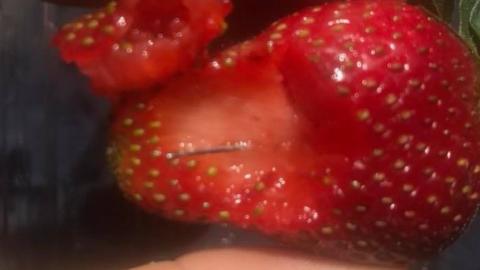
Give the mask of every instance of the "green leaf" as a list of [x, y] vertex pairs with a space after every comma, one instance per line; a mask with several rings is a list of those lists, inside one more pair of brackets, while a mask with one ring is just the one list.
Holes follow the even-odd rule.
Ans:
[[471, 23], [472, 16], [477, 24], [478, 16], [476, 15], [478, 11], [474, 10], [475, 7], [478, 7], [480, 0], [460, 0], [459, 5], [460, 14], [459, 19], [460, 17], [459, 26], [459, 33], [464, 39], [467, 43], [478, 56], [478, 48], [476, 40], [476, 34]]
[[479, 36], [480, 38], [480, 1], [476, 1], [476, 2], [473, 6], [473, 7], [470, 13], [470, 17], [469, 19], [470, 25], [472, 29], [475, 33], [478, 39]]
[[438, 15], [444, 20], [448, 22], [451, 22], [454, 10], [455, 2], [451, 0], [433, 0], [433, 4]]

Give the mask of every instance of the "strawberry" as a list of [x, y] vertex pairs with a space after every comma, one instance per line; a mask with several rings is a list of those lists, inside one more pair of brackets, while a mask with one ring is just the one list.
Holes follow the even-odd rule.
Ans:
[[74, 62], [84, 74], [90, 78], [94, 89], [99, 93], [108, 96], [113, 96], [120, 92], [144, 89], [165, 81], [171, 76], [191, 66], [193, 62], [209, 42], [224, 30], [224, 24], [223, 20], [230, 10], [230, 4], [228, 0], [208, 0], [204, 1], [186, 0], [157, 1], [153, 0], [125, 0], [118, 2], [111, 2], [104, 8], [96, 12], [84, 16], [64, 26], [54, 38], [54, 43], [59, 49], [64, 60], [68, 62]]
[[128, 98], [117, 108], [112, 129], [112, 145], [109, 156], [121, 188], [126, 196], [148, 211], [178, 220], [192, 222], [225, 222], [245, 228], [254, 228], [306, 248], [345, 258], [386, 263], [404, 263], [412, 259], [428, 258], [448, 246], [470, 221], [478, 205], [480, 169], [480, 128], [477, 110], [477, 65], [470, 51], [447, 26], [425, 14], [422, 10], [398, 0], [353, 0], [333, 2], [303, 10], [279, 21], [257, 38], [227, 50], [206, 64], [206, 68], [176, 79], [160, 90], [140, 97]]

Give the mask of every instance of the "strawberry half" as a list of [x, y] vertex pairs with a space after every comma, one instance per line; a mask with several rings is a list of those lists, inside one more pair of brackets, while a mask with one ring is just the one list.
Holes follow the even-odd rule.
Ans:
[[[203, 221], [216, 222], [229, 221], [244, 227], [256, 226], [268, 233], [294, 233], [307, 227], [316, 213], [313, 209], [316, 202], [306, 185], [319, 185], [310, 180], [310, 174], [321, 160], [314, 157], [312, 151], [305, 143], [301, 132], [303, 125], [289, 106], [278, 75], [272, 67], [265, 63], [262, 73], [245, 81], [230, 77], [224, 73], [220, 76], [195, 74], [174, 82], [157, 94], [127, 101], [126, 104], [120, 104], [112, 130], [114, 141], [112, 158], [121, 188], [145, 209], [163, 214], [168, 217], [186, 221]], [[306, 205], [311, 205], [312, 212], [305, 211]]]
[[230, 12], [230, 4], [228, 0], [207, 0], [203, 1], [183, 0], [156, 1], [152, 0], [125, 0], [118, 2], [111, 2], [104, 8], [94, 13], [88, 14], [64, 26], [54, 38], [54, 43], [59, 49], [64, 60], [68, 62], [74, 62], [84, 74], [90, 78], [94, 89], [102, 95], [113, 96], [120, 92], [144, 89], [163, 82], [170, 77], [191, 66], [193, 62], [209, 42], [224, 30], [224, 17]]
[[448, 246], [470, 221], [477, 208], [480, 190], [480, 129], [477, 107], [478, 68], [472, 54], [448, 27], [430, 17], [421, 10], [402, 1], [357, 0], [334, 2], [304, 10], [277, 22], [258, 38], [227, 50], [208, 63], [206, 69], [178, 79], [156, 93], [121, 104], [112, 128], [113, 140], [110, 155], [120, 186], [127, 196], [147, 210], [183, 221], [206, 222], [227, 222], [243, 227], [252, 227], [304, 247], [343, 258], [385, 263], [404, 263], [412, 259], [428, 258]]

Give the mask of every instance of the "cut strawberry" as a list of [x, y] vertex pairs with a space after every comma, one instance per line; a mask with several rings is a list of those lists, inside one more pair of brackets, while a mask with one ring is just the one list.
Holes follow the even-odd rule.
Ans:
[[200, 72], [193, 72], [171, 82], [160, 91], [120, 104], [112, 129], [113, 145], [109, 152], [120, 186], [127, 196], [148, 211], [183, 221], [198, 222], [226, 222], [243, 227], [252, 227], [307, 248], [350, 259], [403, 264], [408, 260], [428, 258], [444, 248], [459, 235], [475, 213], [480, 193], [480, 126], [477, 110], [478, 68], [469, 50], [447, 27], [418, 9], [398, 0], [357, 0], [335, 2], [301, 11], [276, 23], [257, 39], [238, 45], [219, 54]]
[[[121, 104], [114, 128], [116, 173], [125, 192], [146, 209], [162, 213], [168, 217], [189, 221], [202, 220], [212, 222], [229, 221], [244, 227], [255, 225], [268, 233], [293, 232], [309, 228], [312, 216], [327, 214], [314, 212], [317, 202], [307, 185], [318, 185], [314, 182], [308, 183], [311, 171], [318, 167], [314, 164], [321, 161], [312, 157], [311, 151], [305, 144], [300, 131], [302, 125], [288, 104], [279, 80], [271, 66], [264, 65], [265, 75], [251, 77], [250, 82], [243, 82], [225, 77], [200, 77], [196, 75], [172, 84], [152, 98], [145, 98]], [[294, 160], [302, 161], [302, 166], [294, 165]], [[312, 209], [311, 213], [304, 211], [309, 204]]]
[[156, 1], [152, 0], [124, 0], [119, 3], [113, 2], [109, 3], [107, 7], [95, 13], [89, 14], [65, 26], [56, 36], [55, 43], [59, 48], [63, 58], [68, 62], [73, 62], [91, 79], [93, 88], [102, 94], [112, 96], [119, 92], [144, 89], [163, 82], [170, 77], [191, 66], [193, 62], [209, 42], [224, 30], [224, 17], [228, 14], [230, 7], [228, 0], [207, 0], [203, 1], [183, 0]]

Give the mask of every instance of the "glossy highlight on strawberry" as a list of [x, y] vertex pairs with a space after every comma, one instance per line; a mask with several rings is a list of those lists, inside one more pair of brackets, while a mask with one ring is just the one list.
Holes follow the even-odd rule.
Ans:
[[423, 11], [400, 0], [353, 0], [331, 2], [302, 10], [278, 21], [257, 37], [222, 51], [198, 68], [191, 69], [187, 74], [170, 79], [164, 86], [147, 93], [124, 96], [116, 106], [109, 157], [120, 186], [126, 196], [147, 211], [180, 221], [230, 224], [244, 228], [256, 229], [305, 249], [347, 259], [392, 264], [404, 264], [411, 260], [429, 258], [448, 246], [468, 224], [477, 209], [480, 189], [480, 126], [478, 114], [478, 66], [470, 50], [449, 28]]
[[96, 92], [102, 95], [113, 97], [123, 92], [143, 90], [163, 82], [190, 67], [201, 54], [209, 42], [224, 31], [224, 17], [229, 13], [231, 6], [229, 0], [207, 0], [203, 1], [183, 0], [156, 1], [152, 0], [123, 0], [118, 2], [112, 1], [104, 8], [96, 12], [84, 16], [64, 26], [55, 37], [54, 42], [59, 49], [62, 57], [65, 61], [74, 63], [79, 67], [80, 71], [89, 77]]

